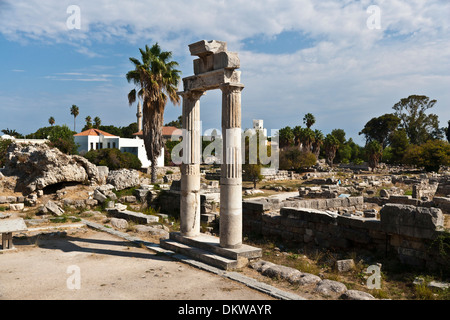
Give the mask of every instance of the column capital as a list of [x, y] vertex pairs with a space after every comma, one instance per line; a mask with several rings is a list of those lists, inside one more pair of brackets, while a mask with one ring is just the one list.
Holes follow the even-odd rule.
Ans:
[[191, 90], [192, 91], [188, 91], [178, 92], [176, 93], [184, 99], [187, 99], [196, 101], [200, 99], [201, 97], [201, 96], [205, 95], [205, 91]]
[[240, 92], [244, 89], [245, 86], [243, 84], [239, 83], [221, 83], [219, 87], [222, 91], [223, 93], [227, 93]]

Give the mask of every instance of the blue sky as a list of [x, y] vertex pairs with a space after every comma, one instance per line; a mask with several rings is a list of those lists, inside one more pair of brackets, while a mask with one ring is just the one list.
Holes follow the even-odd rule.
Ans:
[[[422, 0], [325, 0], [241, 1], [237, 0], [157, 1], [112, 1], [0, 0], [0, 129], [13, 129], [26, 135], [48, 125], [48, 117], [53, 116], [58, 124], [73, 127], [73, 117], [69, 114], [72, 103], [80, 107], [80, 114], [77, 118], [77, 131], [83, 127], [85, 116], [100, 117], [105, 125], [126, 126], [136, 120], [136, 106], [128, 107], [127, 94], [133, 87], [125, 80], [125, 75], [132, 67], [128, 57], [139, 57], [139, 48], [158, 42], [164, 50], [172, 51], [174, 60], [179, 62], [183, 78], [194, 74], [188, 45], [199, 40], [219, 40], [228, 42], [228, 50], [238, 52], [241, 60], [242, 82], [245, 86], [242, 97], [242, 128], [252, 127], [252, 119], [262, 119], [269, 132], [287, 126], [303, 125], [302, 120], [305, 113], [313, 113], [317, 121], [314, 127], [328, 133], [337, 128], [343, 129], [359, 144], [365, 143], [358, 133], [371, 118], [393, 112], [392, 105], [414, 93], [424, 95], [439, 101], [431, 112], [438, 114], [442, 128], [450, 118], [450, 1]], [[204, 130], [220, 127], [221, 92], [211, 91], [201, 101], [201, 115]], [[67, 20], [74, 16], [66, 10], [71, 5], [79, 6], [80, 29], [68, 29]], [[181, 107], [168, 104], [164, 122], [175, 120], [181, 113]], [[379, 29], [369, 28], [367, 21], [378, 17]], [[379, 16], [367, 10], [372, 5], [379, 9]]]

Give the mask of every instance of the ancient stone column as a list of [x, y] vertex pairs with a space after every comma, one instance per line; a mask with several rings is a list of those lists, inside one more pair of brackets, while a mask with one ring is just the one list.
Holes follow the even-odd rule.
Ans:
[[222, 93], [222, 121], [223, 143], [223, 153], [221, 169], [220, 191], [220, 247], [236, 249], [242, 245], [242, 189], [241, 128], [241, 92], [245, 86], [241, 84], [225, 83], [220, 86]]
[[183, 98], [182, 123], [183, 123], [183, 140], [184, 146], [183, 153], [183, 163], [181, 167], [181, 189], [180, 212], [180, 230], [182, 236], [193, 237], [200, 235], [200, 172], [201, 150], [201, 140], [200, 103], [199, 99], [204, 93], [199, 91], [189, 91], [181, 94]]

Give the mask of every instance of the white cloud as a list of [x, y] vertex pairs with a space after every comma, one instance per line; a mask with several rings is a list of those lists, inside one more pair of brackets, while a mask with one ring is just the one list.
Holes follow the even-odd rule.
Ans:
[[[186, 59], [181, 61], [184, 76], [191, 75], [192, 67], [187, 45], [201, 39], [227, 40], [229, 49], [240, 52], [242, 70], [242, 80], [246, 86], [243, 95], [243, 116], [263, 118], [268, 128], [278, 128], [284, 124], [301, 124], [301, 117], [308, 112], [315, 113], [322, 130], [329, 131], [336, 127], [348, 128], [355, 134], [371, 117], [392, 111], [392, 105], [409, 94], [426, 94], [439, 100], [437, 106], [450, 104], [450, 99], [445, 88], [450, 85], [448, 73], [450, 64], [449, 29], [450, 2], [443, 0], [326, 0], [322, 1], [304, 0], [259, 0], [133, 1], [76, 1], [81, 10], [81, 30], [68, 30], [66, 25], [68, 1], [14, 0], [0, 7], [0, 32], [8, 39], [19, 41], [46, 41], [52, 43], [72, 43], [78, 52], [94, 59], [102, 56], [93, 48], [96, 44], [122, 42], [142, 45], [149, 40], [158, 41], [166, 48]], [[280, 54], [257, 53], [245, 49], [244, 42], [255, 37], [267, 37], [269, 43], [277, 44], [276, 36], [285, 31], [298, 32], [313, 40], [311, 47]], [[381, 30], [370, 30], [366, 23], [369, 16], [366, 10], [371, 5], [377, 5], [381, 10]], [[109, 81], [108, 76], [87, 76], [65, 74], [68, 79], [76, 81]], [[441, 106], [441, 123], [450, 117], [450, 111]], [[63, 80], [63, 75], [52, 75], [57, 80]]]

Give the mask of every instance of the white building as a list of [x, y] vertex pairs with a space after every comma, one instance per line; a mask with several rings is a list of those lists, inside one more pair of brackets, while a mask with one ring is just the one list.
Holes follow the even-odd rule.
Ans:
[[[148, 159], [143, 140], [138, 136], [135, 138], [122, 138], [97, 129], [89, 129], [73, 136], [76, 144], [79, 144], [79, 153], [102, 149], [116, 148], [123, 152], [128, 152], [137, 156], [142, 164], [142, 168], [147, 168], [151, 166], [151, 161]], [[157, 167], [164, 167], [164, 149], [162, 149], [160, 157], [157, 160]]]
[[0, 139], [7, 140], [11, 140], [19, 144], [23, 143], [24, 144], [31, 143], [42, 144], [50, 141], [47, 139], [18, 139], [13, 136], [7, 135], [6, 134], [1, 136], [0, 135]]

